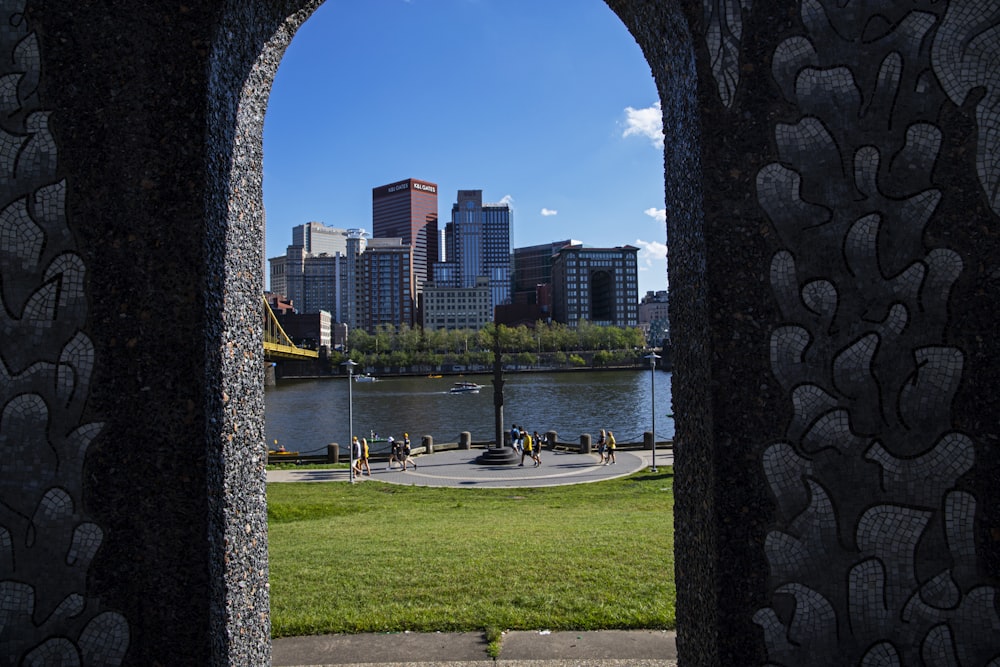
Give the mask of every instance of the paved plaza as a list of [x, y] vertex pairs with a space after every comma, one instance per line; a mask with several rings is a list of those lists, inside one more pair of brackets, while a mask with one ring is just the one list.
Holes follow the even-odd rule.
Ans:
[[[403, 471], [397, 466], [387, 471], [385, 463], [373, 464], [371, 476], [363, 475], [357, 479], [361, 481], [375, 480], [389, 483], [437, 487], [496, 488], [518, 488], [548, 486], [596, 482], [632, 474], [652, 465], [652, 450], [616, 451], [617, 464], [601, 465], [598, 454], [584, 454], [567, 451], [542, 451], [542, 466], [534, 467], [530, 459], [525, 457], [524, 465], [482, 465], [475, 462], [484, 449], [451, 450], [413, 457], [418, 468]], [[349, 481], [349, 471], [345, 469], [287, 469], [267, 471], [267, 483]], [[657, 450], [656, 466], [672, 465], [671, 449]]]

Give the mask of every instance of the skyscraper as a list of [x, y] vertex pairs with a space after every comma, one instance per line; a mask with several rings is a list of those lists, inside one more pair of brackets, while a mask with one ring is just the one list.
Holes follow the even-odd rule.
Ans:
[[397, 327], [401, 324], [413, 325], [414, 321], [413, 301], [408, 286], [412, 284], [412, 262], [411, 247], [405, 244], [398, 238], [373, 238], [368, 241], [365, 251], [360, 255], [361, 283], [363, 287], [361, 292], [362, 300], [360, 327], [373, 334], [379, 325], [391, 325]]
[[335, 322], [344, 323], [353, 328], [363, 321], [363, 294], [366, 287], [360, 277], [359, 257], [364, 253], [369, 235], [362, 229], [345, 229], [329, 227], [316, 221], [292, 228], [293, 245], [287, 246], [285, 255], [269, 258], [271, 290], [290, 299], [297, 313], [308, 314], [325, 311], [331, 314]]
[[292, 227], [292, 245], [301, 246], [306, 253], [318, 256], [323, 254], [334, 255], [338, 253], [345, 254], [347, 245], [348, 230], [328, 226], [321, 222], [310, 222], [305, 224]]
[[431, 274], [433, 264], [438, 260], [438, 225], [437, 184], [411, 178], [372, 189], [373, 236], [377, 238], [401, 238], [404, 245], [411, 250], [413, 269], [410, 288], [411, 297], [414, 302]]
[[340, 299], [339, 281], [344, 269], [343, 265], [349, 230], [331, 227], [319, 222], [311, 222], [296, 226], [292, 230], [293, 244], [287, 247], [285, 255], [270, 259], [270, 280], [271, 290], [289, 297], [298, 313], [315, 313], [321, 311], [328, 311], [336, 316]]
[[476, 287], [478, 278], [484, 277], [488, 279], [492, 307], [511, 302], [511, 251], [510, 244], [511, 210], [506, 203], [491, 204], [482, 202], [482, 190], [459, 190], [456, 203], [452, 206], [452, 220], [446, 227], [447, 265], [436, 271], [433, 277], [444, 286], [471, 288]]

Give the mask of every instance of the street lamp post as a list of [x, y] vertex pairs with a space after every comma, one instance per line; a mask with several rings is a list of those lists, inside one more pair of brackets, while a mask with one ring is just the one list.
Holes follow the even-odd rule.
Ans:
[[353, 417], [353, 368], [359, 364], [349, 359], [340, 365], [347, 367], [348, 376], [349, 398], [349, 451], [350, 469], [349, 476], [351, 484], [355, 482], [354, 454]]
[[651, 472], [657, 472], [656, 461], [656, 440], [655, 399], [655, 375], [656, 361], [660, 356], [652, 352], [644, 358], [650, 359], [651, 379], [651, 407], [652, 429], [652, 461]]

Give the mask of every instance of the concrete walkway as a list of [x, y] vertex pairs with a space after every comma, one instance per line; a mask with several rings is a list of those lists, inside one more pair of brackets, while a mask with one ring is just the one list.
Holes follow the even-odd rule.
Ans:
[[677, 667], [675, 632], [649, 630], [576, 632], [569, 631], [554, 632], [542, 631], [510, 631], [503, 636], [499, 660], [495, 662], [486, 655], [487, 644], [481, 633], [420, 633], [332, 635], [274, 640], [271, 663], [277, 667], [313, 667], [324, 665], [427, 667], [598, 667], [606, 666], [653, 667]]
[[[498, 660], [494, 661], [486, 655], [487, 642], [481, 633], [408, 633], [306, 636], [273, 640], [272, 664], [278, 667], [316, 667], [336, 665], [402, 667], [676, 667], [676, 633], [650, 630], [615, 630], [584, 632], [542, 630], [512, 631], [504, 635]], [[485, 466], [474, 463], [482, 449], [445, 451], [416, 457], [417, 469], [387, 471], [384, 464], [373, 467], [371, 477], [362, 475], [358, 482], [373, 480], [390, 483], [438, 487], [487, 488], [523, 488], [595, 482], [625, 476], [652, 465], [652, 452], [644, 450], [617, 451], [615, 465], [600, 465], [598, 456], [556, 451], [543, 451], [541, 467], [534, 468], [527, 458], [524, 466]], [[268, 470], [267, 483], [349, 481], [348, 470], [292, 470]], [[656, 466], [672, 465], [671, 450], [657, 450]]]
[[[524, 466], [484, 466], [474, 462], [483, 452], [482, 448], [467, 450], [451, 450], [414, 457], [418, 467], [404, 472], [397, 466], [391, 470], [386, 470], [385, 464], [372, 466], [372, 476], [362, 475], [357, 481], [373, 480], [391, 483], [436, 487], [492, 488], [516, 488], [549, 486], [595, 482], [628, 475], [651, 466], [653, 452], [645, 450], [616, 451], [617, 464], [601, 465], [597, 454], [581, 454], [563, 451], [543, 451], [541, 467], [534, 468], [530, 459], [525, 458]], [[267, 483], [349, 481], [349, 471], [345, 469], [287, 469], [267, 471]], [[658, 466], [671, 465], [673, 461], [671, 450], [657, 450], [656, 461]]]

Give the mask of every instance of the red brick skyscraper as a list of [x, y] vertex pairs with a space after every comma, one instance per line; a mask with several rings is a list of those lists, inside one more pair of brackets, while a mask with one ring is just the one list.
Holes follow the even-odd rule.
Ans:
[[433, 273], [431, 267], [438, 260], [438, 229], [437, 184], [414, 179], [408, 179], [374, 188], [372, 192], [373, 220], [373, 236], [377, 238], [398, 237], [403, 238], [403, 244], [411, 247], [413, 265], [411, 290], [415, 304], [424, 284]]

